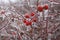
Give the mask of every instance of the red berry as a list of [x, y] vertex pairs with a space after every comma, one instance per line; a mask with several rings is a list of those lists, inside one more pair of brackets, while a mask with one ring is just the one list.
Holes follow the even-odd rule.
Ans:
[[25, 18], [30, 18], [29, 14], [25, 14]]
[[31, 16], [34, 16], [36, 14], [33, 12], [32, 11]]
[[46, 6], [42, 7], [46, 10], [48, 9], [48, 5], [44, 5]]
[[30, 20], [29, 25], [32, 25], [32, 22]]
[[35, 22], [38, 20], [35, 18], [33, 18], [32, 21]]
[[41, 12], [43, 11], [43, 7], [42, 6], [38, 6], [37, 10]]
[[29, 21], [26, 21], [26, 26], [29, 26]]
[[26, 23], [26, 26], [32, 25], [32, 22], [30, 21], [26, 21], [25, 25]]
[[26, 23], [26, 20], [23, 20], [24, 23]]

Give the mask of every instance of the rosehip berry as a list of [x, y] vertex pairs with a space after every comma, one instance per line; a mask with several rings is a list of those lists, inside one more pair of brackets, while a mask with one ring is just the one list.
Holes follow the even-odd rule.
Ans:
[[25, 18], [30, 18], [29, 14], [25, 14]]
[[32, 22], [30, 20], [29, 25], [32, 25]]
[[34, 16], [36, 14], [33, 12], [32, 11], [31, 16]]
[[44, 5], [43, 9], [44, 8], [46, 11], [48, 9], [48, 5]]
[[38, 20], [35, 18], [33, 18], [32, 21], [35, 22]]
[[41, 12], [43, 11], [43, 7], [42, 6], [38, 6], [37, 10]]
[[26, 26], [32, 25], [32, 22], [30, 21], [26, 21], [25, 25], [26, 23]]
[[25, 24], [27, 20], [25, 19], [23, 21]]
[[29, 21], [26, 21], [25, 25], [26, 23], [26, 26], [29, 26]]

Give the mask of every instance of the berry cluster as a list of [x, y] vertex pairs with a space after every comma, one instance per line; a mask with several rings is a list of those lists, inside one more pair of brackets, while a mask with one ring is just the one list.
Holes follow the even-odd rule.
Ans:
[[24, 17], [27, 18], [22, 21], [26, 24], [26, 26], [32, 25], [32, 22], [36, 22], [37, 21], [36, 17], [32, 18], [29, 22], [29, 20], [25, 20], [30, 18], [36, 15], [35, 14], [33, 11], [31, 14], [26, 13]]
[[[36, 22], [37, 20], [37, 18], [32, 16], [35, 16], [35, 14], [36, 13], [32, 12], [29, 14], [27, 13], [23, 16], [26, 18], [22, 21], [27, 25], [25, 26], [32, 25], [32, 22]], [[40, 12], [44, 11], [42, 10], [47, 10], [48, 9], [48, 5], [43, 5], [45, 6], [38, 6], [37, 10]], [[33, 17], [29, 22], [29, 20], [25, 20], [30, 18]]]
[[48, 5], [43, 5], [45, 6], [38, 6], [37, 10], [40, 12], [44, 11], [42, 10], [47, 10], [48, 9]]

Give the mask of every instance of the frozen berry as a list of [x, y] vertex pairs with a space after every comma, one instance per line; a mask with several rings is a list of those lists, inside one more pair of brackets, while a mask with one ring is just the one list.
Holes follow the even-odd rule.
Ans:
[[30, 18], [29, 14], [25, 14], [25, 18]]
[[30, 21], [26, 21], [25, 25], [26, 23], [26, 26], [32, 25], [32, 22]]
[[32, 22], [30, 20], [29, 25], [32, 25]]
[[48, 9], [48, 5], [44, 5], [43, 9], [44, 8], [46, 11]]
[[37, 10], [41, 12], [43, 11], [43, 7], [42, 6], [38, 6]]
[[35, 18], [33, 18], [32, 21], [35, 22], [38, 20]]
[[32, 11], [31, 16], [34, 16], [36, 14], [33, 12]]
[[25, 19], [23, 21], [25, 24], [27, 20]]
[[26, 21], [25, 25], [26, 23], [26, 26], [29, 26], [29, 21]]

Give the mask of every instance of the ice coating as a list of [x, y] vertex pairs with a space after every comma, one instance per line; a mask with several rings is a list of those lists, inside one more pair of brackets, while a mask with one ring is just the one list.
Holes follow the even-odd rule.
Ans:
[[[59, 36], [60, 38], [59, 34], [60, 36], [60, 2], [59, 4], [60, 0], [0, 0], [0, 40], [60, 40]], [[42, 6], [43, 7], [43, 11], [41, 11], [37, 10], [38, 6]], [[25, 16], [26, 12], [28, 14], [29, 14], [27, 19]], [[45, 4], [46, 6], [47, 3], [48, 7], [45, 6], [45, 8], [44, 6]], [[27, 21], [29, 22], [26, 22]]]

